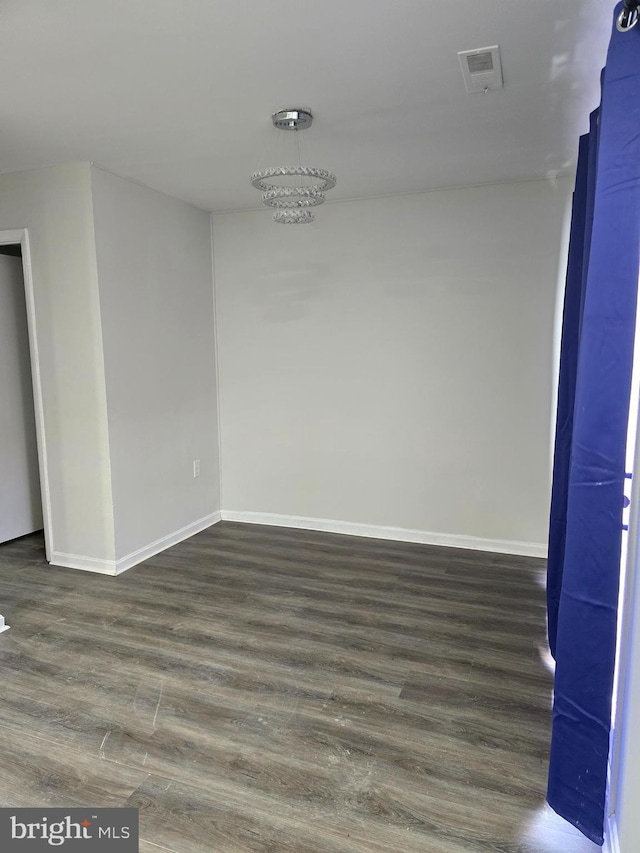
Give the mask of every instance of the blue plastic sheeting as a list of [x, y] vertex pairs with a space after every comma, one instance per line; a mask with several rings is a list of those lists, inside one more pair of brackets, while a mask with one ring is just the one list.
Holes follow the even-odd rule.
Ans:
[[597, 843], [602, 845], [614, 667], [626, 441], [633, 355], [640, 241], [640, 28], [621, 34], [614, 27], [603, 77], [601, 113], [592, 117], [591, 133], [581, 141], [579, 171], [575, 195], [564, 318], [549, 553], [548, 586], [549, 637], [556, 664], [552, 738], [547, 799], [552, 808]]
[[585, 257], [585, 242], [588, 168], [590, 136], [586, 135], [580, 138], [579, 156], [574, 195], [563, 318], [554, 460], [549, 536], [549, 546], [547, 580], [547, 601], [549, 644], [554, 658], [556, 653], [558, 614], [562, 589], [571, 452], [573, 436], [574, 410], [578, 357], [578, 349], [588, 261]]

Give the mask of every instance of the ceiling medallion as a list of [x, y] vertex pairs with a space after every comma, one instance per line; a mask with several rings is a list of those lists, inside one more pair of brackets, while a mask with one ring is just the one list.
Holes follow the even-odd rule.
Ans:
[[[324, 192], [335, 187], [337, 180], [335, 175], [323, 169], [299, 165], [295, 166], [282, 166], [260, 170], [253, 173], [250, 178], [251, 185], [263, 192], [262, 200], [264, 205], [274, 209], [273, 220], [280, 224], [304, 224], [314, 221], [314, 215], [311, 209], [325, 202]], [[285, 131], [300, 131], [310, 127], [313, 119], [310, 109], [281, 109], [272, 115], [272, 122], [275, 128]], [[296, 133], [298, 160], [300, 160], [300, 151], [299, 138]]]

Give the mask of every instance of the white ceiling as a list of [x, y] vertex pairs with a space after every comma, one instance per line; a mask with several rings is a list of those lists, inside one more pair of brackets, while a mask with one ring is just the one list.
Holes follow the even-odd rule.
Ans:
[[[299, 136], [309, 164], [335, 171], [339, 181], [330, 199], [365, 197], [441, 187], [544, 177], [571, 169], [589, 111], [598, 103], [599, 72], [604, 61], [615, 0], [125, 0], [0, 0], [0, 172], [87, 159], [116, 173], [214, 211], [259, 207], [259, 194], [248, 185], [248, 174], [269, 164], [270, 145], [279, 165], [282, 153], [274, 147], [289, 135], [271, 128], [270, 113], [279, 107], [308, 106], [314, 111], [314, 126]], [[456, 52], [500, 44], [505, 84], [503, 91], [467, 96]]]

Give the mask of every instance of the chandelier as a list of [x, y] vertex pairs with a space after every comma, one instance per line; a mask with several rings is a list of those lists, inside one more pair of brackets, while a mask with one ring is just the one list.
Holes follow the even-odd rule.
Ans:
[[263, 193], [262, 200], [264, 205], [273, 209], [273, 220], [280, 224], [303, 224], [315, 221], [312, 208], [324, 203], [325, 199], [324, 192], [335, 187], [337, 179], [335, 175], [323, 169], [300, 165], [300, 148], [298, 132], [311, 126], [313, 118], [309, 109], [282, 109], [272, 115], [273, 127], [283, 131], [294, 131], [299, 165], [279, 166], [254, 172], [250, 178], [251, 185]]

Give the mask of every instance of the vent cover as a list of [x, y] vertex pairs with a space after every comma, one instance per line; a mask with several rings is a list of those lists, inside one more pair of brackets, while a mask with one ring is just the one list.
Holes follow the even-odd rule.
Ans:
[[499, 49], [498, 45], [469, 51], [462, 51], [458, 53], [467, 92], [471, 94], [491, 90], [503, 89], [503, 81]]

